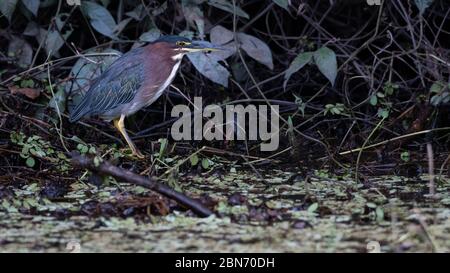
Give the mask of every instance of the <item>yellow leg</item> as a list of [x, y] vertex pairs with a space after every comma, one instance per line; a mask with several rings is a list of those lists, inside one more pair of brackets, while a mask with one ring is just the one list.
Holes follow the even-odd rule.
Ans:
[[135, 146], [131, 139], [128, 135], [125, 128], [124, 123], [124, 121], [125, 115], [120, 115], [122, 116], [118, 119], [114, 120], [114, 125], [119, 131], [122, 135], [131, 149], [133, 154], [134, 155], [141, 159], [145, 157]]

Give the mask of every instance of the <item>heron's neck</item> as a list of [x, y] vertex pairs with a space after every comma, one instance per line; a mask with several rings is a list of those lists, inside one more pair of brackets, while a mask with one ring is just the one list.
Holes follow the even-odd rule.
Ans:
[[178, 53], [174, 55], [170, 58], [173, 58], [171, 59], [177, 62], [181, 61], [185, 54], [184, 52], [179, 52], [181, 53]]

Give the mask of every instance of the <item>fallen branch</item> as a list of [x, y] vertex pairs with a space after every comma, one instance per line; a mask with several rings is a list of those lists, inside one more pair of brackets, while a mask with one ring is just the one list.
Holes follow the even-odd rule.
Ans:
[[176, 191], [169, 187], [152, 180], [136, 174], [130, 171], [115, 166], [105, 161], [96, 166], [93, 159], [79, 155], [72, 155], [72, 162], [73, 164], [100, 174], [109, 175], [124, 182], [125, 182], [141, 186], [149, 189], [176, 201], [178, 203], [190, 209], [200, 217], [206, 217], [211, 215], [214, 213], [197, 201], [181, 193]]

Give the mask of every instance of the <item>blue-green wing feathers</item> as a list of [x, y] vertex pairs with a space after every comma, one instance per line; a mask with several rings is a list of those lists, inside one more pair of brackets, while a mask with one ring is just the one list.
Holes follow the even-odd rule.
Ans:
[[[143, 66], [141, 56], [142, 51], [138, 49], [129, 52], [118, 59], [98, 78], [94, 81], [90, 88], [80, 102], [74, 109], [70, 115], [70, 122], [74, 122], [85, 116], [101, 115], [107, 112], [111, 113], [113, 109], [121, 109], [121, 106], [132, 101], [143, 82]], [[119, 111], [116, 116], [120, 116]]]

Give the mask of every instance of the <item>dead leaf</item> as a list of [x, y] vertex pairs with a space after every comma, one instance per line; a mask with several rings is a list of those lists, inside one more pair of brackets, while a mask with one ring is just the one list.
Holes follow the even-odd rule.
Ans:
[[24, 95], [29, 98], [34, 100], [35, 99], [40, 95], [40, 90], [32, 88], [21, 88], [14, 86], [10, 86], [9, 89], [11, 93], [11, 94], [15, 95], [16, 94], [20, 94]]

